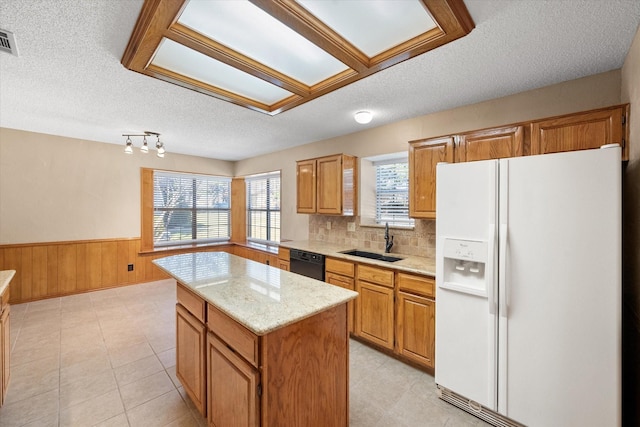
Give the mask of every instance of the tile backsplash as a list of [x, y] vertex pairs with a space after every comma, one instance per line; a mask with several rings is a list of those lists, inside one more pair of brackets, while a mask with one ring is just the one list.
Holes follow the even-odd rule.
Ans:
[[[346, 249], [354, 249], [369, 250], [373, 252], [384, 252], [385, 245], [384, 234], [384, 227], [368, 226], [360, 226], [360, 217], [348, 217], [317, 215], [310, 215], [309, 224], [309, 240], [315, 240], [344, 245]], [[394, 243], [391, 253], [428, 257], [435, 258], [435, 220], [422, 220], [416, 219], [414, 229], [398, 229], [390, 227], [389, 233], [394, 236]], [[353, 223], [354, 231], [348, 231], [348, 224]], [[330, 229], [326, 226], [330, 222]]]

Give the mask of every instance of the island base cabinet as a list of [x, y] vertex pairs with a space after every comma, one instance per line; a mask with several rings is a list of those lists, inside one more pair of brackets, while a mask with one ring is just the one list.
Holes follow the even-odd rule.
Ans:
[[398, 353], [422, 365], [432, 368], [434, 368], [435, 310], [435, 301], [423, 297], [402, 292], [398, 292], [398, 304], [397, 317], [397, 349]]
[[263, 363], [261, 380], [262, 388], [261, 425], [271, 427], [347, 427], [349, 422], [348, 359], [349, 344], [347, 325], [347, 307], [345, 303], [298, 322], [276, 330], [262, 337], [261, 359]]
[[227, 426], [242, 427], [250, 427], [259, 426], [259, 371], [241, 358], [226, 344], [221, 341], [213, 334], [209, 332], [207, 342], [208, 402], [208, 421], [210, 427], [223, 427]]
[[205, 372], [206, 364], [205, 358], [206, 326], [191, 314], [179, 304], [176, 307], [176, 375], [182, 384], [187, 393], [200, 413], [204, 416], [206, 416], [205, 394], [206, 390], [205, 384], [206, 378]]

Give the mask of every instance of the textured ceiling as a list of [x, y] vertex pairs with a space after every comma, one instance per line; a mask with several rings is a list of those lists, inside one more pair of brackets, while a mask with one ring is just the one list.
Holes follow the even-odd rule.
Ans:
[[[161, 133], [169, 154], [178, 153], [228, 160], [239, 160], [400, 120], [482, 101], [618, 68], [622, 65], [640, 21], [640, 0], [464, 0], [476, 26], [468, 36], [404, 62], [293, 109], [272, 117], [127, 70], [120, 61], [142, 5], [142, 0], [3, 0], [0, 4], [0, 28], [14, 32], [20, 53], [19, 57], [0, 52], [0, 126], [31, 131], [124, 145], [123, 133], [137, 133], [148, 130]], [[374, 120], [365, 126], [354, 123], [353, 112], [366, 108], [374, 113]]]

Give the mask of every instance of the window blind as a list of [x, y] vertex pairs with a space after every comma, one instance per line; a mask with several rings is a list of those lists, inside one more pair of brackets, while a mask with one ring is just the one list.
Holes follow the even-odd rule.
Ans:
[[270, 242], [280, 242], [280, 194], [281, 190], [280, 179], [280, 172], [273, 172], [265, 174], [255, 175], [245, 178], [247, 198], [247, 240]]
[[154, 246], [160, 246], [207, 242], [221, 240], [228, 240], [230, 236], [230, 178], [202, 175], [154, 171]]
[[407, 161], [397, 161], [374, 163], [376, 174], [376, 224], [382, 224], [389, 223], [389, 225], [404, 226], [414, 226], [414, 220], [409, 217], [408, 167]]

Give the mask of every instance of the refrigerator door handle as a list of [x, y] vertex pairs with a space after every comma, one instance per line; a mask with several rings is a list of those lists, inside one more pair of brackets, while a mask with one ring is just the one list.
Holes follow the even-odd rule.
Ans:
[[506, 268], [507, 236], [508, 228], [507, 224], [500, 224], [499, 253], [499, 274], [498, 278], [499, 286], [499, 297], [498, 297], [500, 308], [499, 306], [500, 316], [503, 317], [508, 317], [507, 293], [506, 272]]
[[487, 251], [486, 278], [486, 287], [490, 314], [494, 315], [496, 310], [495, 295], [495, 248], [496, 228], [495, 224], [490, 224], [489, 227], [488, 246]]

